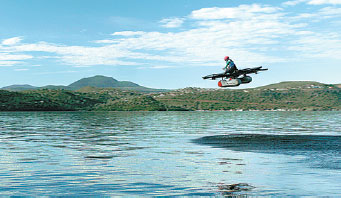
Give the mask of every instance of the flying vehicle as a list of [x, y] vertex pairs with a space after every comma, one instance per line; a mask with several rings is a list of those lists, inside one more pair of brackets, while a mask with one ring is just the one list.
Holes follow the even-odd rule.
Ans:
[[260, 67], [248, 68], [242, 69], [238, 70], [238, 69], [233, 72], [234, 73], [229, 73], [223, 72], [225, 73], [212, 74], [202, 77], [203, 79], [207, 79], [214, 80], [217, 78], [223, 78], [218, 82], [218, 86], [221, 87], [235, 87], [241, 85], [239, 84], [243, 84], [250, 83], [252, 80], [252, 78], [246, 74], [250, 74], [254, 73], [256, 74], [260, 71], [265, 71], [269, 69], [265, 68], [262, 68], [262, 66], [258, 66]]

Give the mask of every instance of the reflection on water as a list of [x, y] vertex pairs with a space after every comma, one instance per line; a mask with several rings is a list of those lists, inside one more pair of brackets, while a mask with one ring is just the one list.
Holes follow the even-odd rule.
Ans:
[[320, 168], [341, 169], [341, 136], [311, 135], [275, 135], [253, 134], [232, 134], [228, 135], [207, 136], [192, 141], [201, 144], [205, 144], [217, 147], [225, 148], [231, 150], [246, 152], [256, 152], [277, 154], [296, 155], [302, 155], [306, 157], [308, 163], [316, 168]]
[[221, 188], [241, 184], [252, 187], [252, 189], [233, 191], [232, 194], [242, 195], [307, 196], [339, 195], [341, 178], [340, 155], [341, 113], [337, 112], [0, 112], [0, 195], [19, 195], [28, 196], [43, 195], [120, 196], [144, 195], [148, 196], [174, 195], [223, 196]]

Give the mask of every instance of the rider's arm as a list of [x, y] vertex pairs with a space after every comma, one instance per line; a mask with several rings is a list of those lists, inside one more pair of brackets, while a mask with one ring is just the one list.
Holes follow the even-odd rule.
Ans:
[[231, 59], [230, 61], [229, 59], [226, 63], [225, 70], [226, 68], [226, 70], [230, 68]]

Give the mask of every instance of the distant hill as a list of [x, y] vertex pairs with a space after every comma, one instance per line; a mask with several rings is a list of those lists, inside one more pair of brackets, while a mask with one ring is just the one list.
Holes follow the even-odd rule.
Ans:
[[135, 83], [127, 81], [118, 81], [115, 79], [111, 77], [101, 76], [102, 75], [97, 75], [97, 76], [85, 78], [83, 78], [67, 86], [74, 90], [80, 89], [80, 88], [89, 86], [94, 87], [102, 88], [115, 87], [139, 87], [139, 85]]
[[80, 89], [84, 87], [107, 88], [118, 88], [123, 90], [134, 91], [149, 93], [158, 92], [165, 92], [169, 90], [163, 89], [158, 89], [148, 88], [129, 81], [118, 81], [115, 79], [111, 77], [101, 76], [102, 75], [97, 75], [97, 76], [86, 78], [81, 79], [73, 83], [68, 86], [70, 90], [76, 90]]
[[37, 89], [38, 87], [33, 86], [26, 84], [22, 85], [14, 85], [6, 86], [0, 89], [6, 90], [15, 91], [31, 90]]
[[316, 88], [323, 88], [331, 86], [336, 86], [334, 85], [330, 85], [317, 82], [313, 81], [286, 81], [278, 83], [277, 83], [264, 86], [260, 87], [256, 87], [258, 88], [265, 89], [291, 89], [295, 88], [299, 89]]
[[83, 78], [67, 86], [59, 85], [50, 85], [39, 87], [37, 87], [29, 85], [15, 85], [7, 86], [0, 89], [4, 90], [13, 91], [36, 90], [44, 89], [57, 90], [76, 90], [80, 89], [84, 87], [107, 88], [116, 88], [124, 90], [136, 91], [141, 92], [147, 93], [164, 92], [169, 91], [165, 89], [158, 89], [148, 88], [129, 81], [119, 81], [111, 77], [108, 77], [100, 75], [97, 75], [92, 77]]
[[61, 85], [49, 85], [41, 87], [37, 88], [39, 89], [49, 89], [53, 90], [62, 89], [69, 90], [71, 89], [67, 86]]

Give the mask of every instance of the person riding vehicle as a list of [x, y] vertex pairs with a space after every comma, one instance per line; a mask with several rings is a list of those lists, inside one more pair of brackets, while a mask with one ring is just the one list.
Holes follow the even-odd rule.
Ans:
[[225, 73], [229, 73], [231, 74], [237, 70], [237, 68], [235, 64], [232, 59], [229, 58], [229, 56], [225, 56], [224, 59], [226, 62], [226, 66], [222, 69], [225, 70]]
[[252, 74], [252, 73], [256, 74], [260, 71], [265, 71], [269, 69], [265, 68], [262, 68], [262, 66], [254, 67], [253, 68], [237, 69], [237, 68], [233, 61], [227, 56], [225, 56], [224, 59], [226, 62], [226, 66], [222, 69], [225, 70], [223, 73], [217, 73], [208, 75], [201, 77], [204, 79], [216, 80], [217, 78], [221, 78], [221, 80], [219, 80], [218, 85], [220, 87], [234, 87], [238, 86], [242, 84], [250, 83], [252, 80], [251, 76], [248, 76], [248, 74]]

